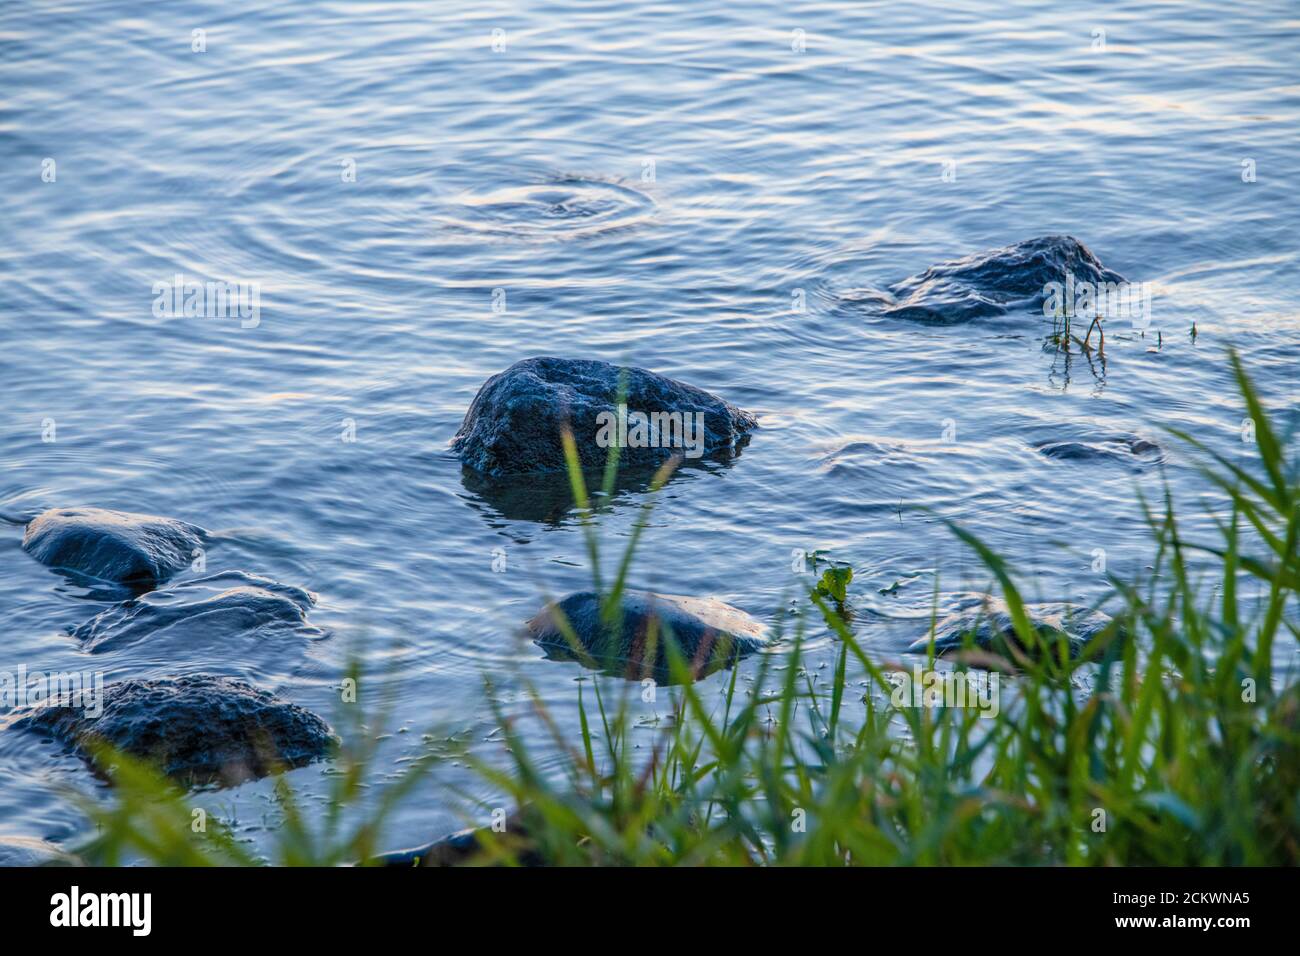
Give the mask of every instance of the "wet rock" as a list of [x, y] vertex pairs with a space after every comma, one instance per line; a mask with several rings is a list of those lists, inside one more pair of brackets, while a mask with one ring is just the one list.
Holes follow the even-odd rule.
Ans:
[[153, 589], [190, 564], [195, 549], [200, 548], [207, 535], [203, 529], [173, 519], [93, 508], [51, 509], [37, 516], [27, 526], [21, 547], [37, 560], [54, 569], [142, 590]]
[[88, 756], [104, 745], [156, 765], [160, 771], [185, 786], [216, 785], [227, 786], [312, 762], [329, 754], [337, 741], [327, 724], [313, 713], [239, 680], [211, 675], [196, 675], [171, 679], [122, 681], [105, 686], [97, 717], [95, 704], [38, 706], [23, 713], [11, 726], [47, 735]]
[[[546, 651], [548, 659], [574, 661], [609, 674], [635, 679], [650, 677], [663, 684], [673, 683], [667, 641], [674, 640], [694, 680], [703, 677], [763, 647], [767, 641], [764, 627], [741, 610], [716, 600], [631, 591], [624, 592], [621, 602], [621, 626], [602, 621], [599, 595], [591, 591], [571, 594], [556, 604], [549, 605], [525, 625], [527, 634]], [[581, 647], [572, 647], [559, 622], [566, 621]]]
[[132, 645], [147, 639], [156, 642], [175, 639], [188, 649], [204, 643], [222, 647], [237, 635], [262, 640], [290, 634], [305, 637], [319, 637], [324, 632], [307, 624], [306, 613], [316, 602], [312, 592], [241, 572], [224, 572], [144, 594], [138, 598], [109, 608], [77, 627], [71, 634], [83, 642], [83, 649], [96, 653]]
[[491, 842], [499, 843], [513, 852], [513, 862], [526, 866], [541, 866], [544, 862], [529, 838], [528, 815], [520, 810], [506, 818], [503, 831], [499, 834], [488, 828], [468, 828], [426, 845], [382, 854], [366, 861], [368, 865], [391, 867], [447, 867], [476, 862]]
[[1014, 307], [1042, 308], [1045, 286], [1052, 282], [1065, 283], [1067, 273], [1077, 282], [1124, 282], [1123, 277], [1104, 266], [1090, 250], [1075, 238], [1068, 236], [1046, 236], [935, 265], [892, 286], [895, 303], [884, 311], [890, 316], [930, 324], [957, 324], [988, 316], [1002, 314]]
[[[1042, 648], [1026, 648], [1016, 632], [1007, 606], [1002, 600], [982, 595], [967, 595], [957, 599], [955, 611], [937, 621], [934, 630], [934, 644], [936, 656], [963, 649], [969, 640], [974, 647], [1003, 655], [1014, 660], [1018, 653], [1033, 658], [1042, 654]], [[1053, 654], [1061, 641], [1065, 641], [1071, 658], [1076, 660], [1088, 644], [1112, 623], [1112, 619], [1102, 612], [1062, 602], [1025, 604], [1025, 610], [1036, 633]], [[931, 637], [927, 634], [912, 643], [906, 650], [910, 653], [928, 653]]]
[[1151, 441], [1134, 436], [1118, 435], [1096, 439], [1041, 442], [1034, 447], [1046, 457], [1063, 461], [1090, 462], [1115, 462], [1137, 467], [1162, 461], [1163, 453], [1159, 445]]
[[[624, 368], [599, 361], [538, 357], [521, 361], [491, 378], [480, 388], [451, 444], [466, 466], [489, 477], [566, 471], [560, 432], [567, 425], [572, 431], [583, 468], [602, 468], [616, 433], [626, 430], [620, 454], [620, 469], [652, 468], [677, 453], [687, 459], [734, 456], [757, 424], [754, 416], [698, 388], [637, 368]], [[616, 409], [621, 373], [625, 373], [625, 418]]]

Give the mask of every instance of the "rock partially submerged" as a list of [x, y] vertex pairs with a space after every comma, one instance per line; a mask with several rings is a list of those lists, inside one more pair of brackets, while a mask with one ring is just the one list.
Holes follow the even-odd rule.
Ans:
[[315, 714], [244, 682], [227, 677], [196, 675], [172, 679], [123, 681], [105, 686], [98, 716], [93, 715], [97, 707], [67, 704], [38, 706], [22, 714], [11, 726], [47, 735], [89, 757], [105, 745], [136, 758], [153, 763], [162, 773], [186, 786], [231, 785], [312, 762], [329, 754], [337, 742], [328, 725]]
[[1105, 267], [1087, 247], [1071, 236], [1045, 236], [931, 266], [926, 271], [891, 286], [895, 302], [885, 310], [889, 316], [930, 324], [956, 324], [987, 316], [1002, 314], [1015, 307], [1031, 308], [1042, 307], [1048, 283], [1065, 283], [1067, 274], [1077, 283], [1117, 283], [1126, 281], [1118, 274]]
[[37, 560], [54, 569], [141, 590], [154, 588], [188, 565], [207, 536], [203, 529], [174, 519], [93, 508], [51, 509], [37, 516], [27, 525], [22, 547]]
[[495, 844], [511, 852], [515, 863], [526, 866], [542, 866], [544, 861], [529, 839], [529, 814], [517, 810], [505, 819], [500, 832], [484, 827], [464, 829], [426, 845], [382, 854], [365, 861], [367, 865], [391, 867], [449, 867], [477, 862], [488, 846]]
[[1041, 442], [1034, 447], [1046, 457], [1061, 461], [1096, 462], [1115, 462], [1138, 467], [1163, 461], [1163, 451], [1155, 442], [1132, 435], [1116, 435], [1092, 439], [1053, 441]]
[[[601, 361], [540, 357], [523, 360], [487, 380], [476, 395], [451, 445], [468, 468], [490, 477], [564, 471], [566, 467], [561, 436], [565, 426], [572, 430], [580, 462], [585, 469], [603, 467], [613, 438], [621, 442], [620, 469], [654, 467], [675, 454], [688, 458], [734, 456], [757, 424], [754, 416], [703, 390], [639, 368], [617, 366]], [[617, 409], [621, 376], [624, 380], [624, 416]], [[646, 424], [638, 431], [642, 415]]]
[[186, 645], [211, 644], [220, 646], [239, 634], [261, 640], [291, 634], [314, 638], [324, 632], [307, 624], [306, 613], [317, 601], [311, 592], [243, 572], [224, 572], [144, 594], [138, 598], [108, 608], [75, 629], [72, 634], [83, 643], [83, 649], [95, 653], [132, 645], [144, 640], [177, 639]]
[[[1038, 646], [1027, 648], [1016, 631], [1007, 605], [999, 599], [981, 595], [965, 595], [957, 601], [957, 610], [936, 622], [933, 635], [935, 655], [940, 656], [970, 646], [1002, 655], [1012, 660], [1022, 655], [1032, 659], [1041, 656], [1045, 648], [1054, 655], [1063, 640], [1071, 659], [1079, 658], [1089, 643], [1113, 623], [1112, 618], [1102, 612], [1062, 602], [1027, 604], [1023, 607], [1039, 640]], [[906, 650], [910, 653], [928, 653], [932, 636], [928, 634], [914, 641]]]
[[[767, 643], [764, 627], [741, 610], [716, 600], [633, 591], [624, 592], [621, 601], [621, 624], [602, 621], [600, 597], [593, 591], [573, 593], [557, 603], [549, 605], [525, 625], [527, 633], [552, 659], [576, 661], [592, 668], [631, 679], [652, 678], [661, 683], [671, 683], [673, 678], [668, 641], [674, 641], [692, 678], [696, 680], [761, 648]], [[581, 646], [574, 647], [566, 635], [561, 622], [566, 622]]]

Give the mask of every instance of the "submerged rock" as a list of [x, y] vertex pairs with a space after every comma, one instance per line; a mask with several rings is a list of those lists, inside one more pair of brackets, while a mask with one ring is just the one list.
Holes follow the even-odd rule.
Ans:
[[1047, 284], [1054, 282], [1064, 283], [1068, 274], [1074, 282], [1109, 283], [1124, 282], [1123, 277], [1104, 266], [1090, 250], [1075, 238], [1068, 236], [1046, 236], [935, 265], [892, 286], [895, 302], [885, 312], [891, 316], [931, 324], [956, 324], [991, 315], [1003, 314], [1013, 307], [1042, 307]]
[[514, 853], [513, 862], [526, 866], [539, 866], [545, 863], [529, 838], [529, 814], [517, 810], [506, 818], [500, 832], [484, 827], [464, 829], [427, 845], [384, 853], [367, 860], [365, 864], [389, 867], [448, 867], [477, 862], [487, 846], [495, 843], [508, 848]]
[[[958, 600], [958, 609], [935, 623], [933, 638], [936, 657], [964, 648], [969, 641], [976, 648], [1002, 654], [1014, 660], [1018, 653], [1032, 658], [1041, 655], [1042, 648], [1026, 648], [1015, 630], [1009, 610], [1004, 601], [984, 595], [968, 595]], [[1035, 631], [1053, 653], [1063, 639], [1067, 644], [1070, 658], [1077, 659], [1089, 642], [1112, 623], [1112, 618], [1102, 612], [1062, 602], [1025, 604], [1025, 610]], [[910, 653], [928, 653], [932, 636], [928, 634], [913, 642], [906, 650]]]
[[260, 639], [293, 633], [305, 636], [319, 636], [324, 632], [307, 624], [306, 613], [316, 602], [311, 592], [243, 572], [224, 572], [145, 594], [136, 599], [109, 608], [74, 629], [71, 634], [83, 642], [83, 649], [96, 653], [134, 644], [140, 641], [176, 638], [188, 645], [209, 642], [220, 645], [236, 635], [250, 635]]
[[203, 529], [174, 519], [93, 508], [49, 509], [27, 524], [22, 547], [37, 560], [52, 568], [141, 590], [152, 589], [188, 565], [207, 536]]
[[[468, 504], [491, 518], [501, 517], [511, 521], [526, 521], [560, 526], [577, 508], [568, 474], [564, 472], [553, 472], [513, 475], [493, 478], [479, 473], [468, 467], [462, 467], [461, 479]], [[630, 495], [642, 494], [648, 490], [656, 474], [648, 469], [621, 469], [616, 475], [609, 497], [592, 483], [588, 489], [592, 505], [599, 509], [619, 504]], [[718, 474], [733, 465], [735, 458], [705, 460], [697, 467], [701, 470]], [[685, 476], [679, 467], [668, 477], [665, 487]]]
[[77, 750], [85, 757], [104, 744], [139, 759], [151, 762], [163, 773], [186, 786], [214, 784], [228, 786], [314, 761], [329, 754], [337, 741], [327, 724], [315, 714], [244, 682], [225, 677], [197, 675], [172, 679], [129, 680], [107, 685], [98, 704], [40, 706], [23, 713], [11, 726], [44, 734]]
[[1159, 445], [1149, 440], [1130, 435], [1120, 435], [1096, 439], [1041, 442], [1034, 447], [1048, 458], [1065, 461], [1090, 461], [1117, 462], [1136, 467], [1163, 461], [1163, 453]]
[[15, 836], [0, 837], [0, 867], [24, 867], [66, 865], [78, 865], [81, 861], [74, 855], [66, 852], [53, 843], [40, 839]]
[[[693, 679], [698, 679], [755, 651], [766, 645], [765, 628], [741, 610], [716, 600], [631, 591], [624, 592], [621, 601], [621, 628], [602, 622], [599, 595], [591, 591], [571, 594], [556, 604], [549, 605], [525, 625], [528, 635], [546, 651], [548, 659], [575, 661], [610, 674], [631, 679], [653, 678], [660, 683], [673, 683], [667, 641], [674, 640]], [[582, 646], [573, 648], [559, 622], [565, 621]]]
[[[603, 468], [611, 444], [621, 440], [620, 468], [654, 467], [676, 453], [688, 459], [735, 455], [757, 423], [754, 416], [701, 389], [638, 368], [617, 366], [601, 361], [540, 357], [523, 360], [491, 378], [480, 388], [451, 444], [468, 468], [491, 477], [566, 470], [561, 434], [565, 425], [571, 429], [583, 468]], [[624, 415], [616, 408], [621, 375], [625, 375]]]

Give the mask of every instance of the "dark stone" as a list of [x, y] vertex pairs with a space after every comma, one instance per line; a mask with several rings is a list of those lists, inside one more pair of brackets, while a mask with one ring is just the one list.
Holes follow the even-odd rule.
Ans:
[[284, 634], [319, 636], [324, 632], [307, 624], [306, 613], [316, 602], [312, 592], [241, 572], [224, 572], [144, 594], [138, 598], [107, 609], [73, 630], [73, 635], [83, 642], [83, 649], [96, 653], [131, 645], [143, 640], [175, 637], [187, 645], [208, 642], [219, 645], [236, 635], [251, 636], [260, 640]]
[[[558, 603], [549, 605], [525, 625], [527, 634], [546, 651], [548, 659], [572, 661], [627, 679], [652, 678], [663, 684], [673, 683], [667, 641], [674, 640], [693, 679], [698, 679], [765, 646], [765, 628], [742, 611], [717, 600], [628, 591], [621, 597], [621, 626], [602, 621], [599, 595], [591, 591], [571, 594]], [[582, 646], [573, 648], [559, 625], [565, 620]]]
[[540, 866], [545, 863], [529, 837], [530, 817], [525, 812], [517, 811], [506, 818], [503, 833], [495, 833], [489, 828], [469, 828], [422, 846], [385, 853], [367, 860], [366, 865], [392, 867], [449, 867], [478, 862], [490, 842], [505, 844], [513, 853], [512, 862], [525, 866]]
[[1038, 451], [1049, 458], [1065, 461], [1078, 461], [1117, 462], [1136, 467], [1163, 461], [1163, 452], [1155, 442], [1133, 436], [1119, 435], [1089, 440], [1044, 441], [1035, 446]]
[[207, 535], [203, 529], [173, 519], [92, 508], [51, 509], [37, 516], [27, 525], [22, 547], [37, 560], [54, 569], [142, 590], [152, 589], [189, 565], [195, 549], [200, 548]]
[[130, 756], [153, 763], [162, 773], [186, 786], [216, 785], [228, 786], [306, 764], [330, 754], [337, 741], [327, 724], [314, 714], [244, 682], [227, 677], [196, 675], [171, 679], [122, 681], [105, 686], [99, 716], [92, 716], [86, 706], [42, 705], [24, 712], [11, 726], [45, 734], [92, 758], [96, 748], [106, 745]]
[[[1002, 654], [1014, 660], [1018, 652], [1033, 659], [1041, 654], [1042, 648], [1026, 648], [1016, 632], [1007, 605], [999, 599], [980, 595], [966, 595], [957, 600], [957, 610], [936, 622], [934, 629], [935, 656], [963, 649], [969, 641], [975, 648]], [[1077, 659], [1089, 642], [1112, 624], [1112, 619], [1102, 612], [1062, 602], [1025, 604], [1025, 610], [1036, 633], [1054, 655], [1061, 640], [1067, 643], [1070, 659]], [[928, 634], [914, 641], [906, 650], [910, 653], [928, 653], [932, 636]]]
[[892, 286], [895, 303], [885, 311], [887, 315], [929, 324], [956, 324], [987, 316], [1002, 314], [1014, 306], [1042, 307], [1045, 287], [1052, 282], [1064, 283], [1067, 273], [1073, 275], [1076, 282], [1124, 282], [1123, 277], [1105, 267], [1090, 250], [1075, 238], [1068, 236], [1049, 236], [1032, 239], [1002, 248], [935, 265]]
[[[539, 357], [519, 361], [481, 386], [451, 444], [468, 468], [491, 477], [567, 470], [560, 435], [566, 425], [572, 430], [581, 466], [592, 469], [603, 468], [609, 451], [597, 442], [601, 412], [615, 413], [621, 373], [626, 373], [624, 400], [629, 414], [674, 413], [704, 416], [699, 456], [726, 458], [735, 455], [757, 423], [755, 417], [702, 390], [638, 368], [624, 368], [600, 361]], [[680, 447], [628, 447], [620, 450], [620, 469], [650, 468], [683, 451]]]

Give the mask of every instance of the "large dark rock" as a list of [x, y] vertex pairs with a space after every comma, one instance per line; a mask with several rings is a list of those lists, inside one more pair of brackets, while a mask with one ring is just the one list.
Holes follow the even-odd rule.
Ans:
[[146, 639], [156, 641], [176, 639], [184, 649], [203, 644], [221, 646], [237, 635], [262, 640], [290, 634], [311, 637], [324, 633], [306, 623], [306, 613], [316, 602], [311, 592], [238, 571], [215, 574], [144, 594], [136, 599], [110, 607], [73, 630], [87, 652], [100, 652], [129, 646]]
[[[955, 603], [956, 610], [935, 622], [933, 639], [936, 657], [959, 650], [968, 645], [1013, 659], [1019, 655], [1037, 659], [1045, 648], [1054, 656], [1063, 641], [1071, 659], [1077, 659], [1089, 643], [1113, 623], [1111, 618], [1102, 612], [1062, 602], [1026, 604], [1024, 608], [1034, 630], [1040, 639], [1037, 646], [1027, 648], [1017, 633], [1005, 601], [988, 596], [971, 594], [960, 596]], [[932, 636], [928, 634], [913, 642], [907, 649], [910, 653], [928, 653]]]
[[935, 265], [892, 286], [895, 302], [886, 311], [887, 315], [930, 324], [956, 324], [987, 316], [1005, 313], [1014, 307], [1034, 308], [1043, 306], [1046, 285], [1053, 282], [1064, 283], [1068, 273], [1078, 282], [1124, 282], [1123, 277], [1104, 266], [1090, 250], [1075, 238], [1068, 236], [1046, 236]]
[[[546, 652], [549, 659], [576, 661], [591, 668], [631, 679], [652, 678], [661, 683], [673, 683], [668, 641], [674, 641], [692, 678], [698, 679], [763, 647], [766, 643], [765, 628], [741, 610], [716, 600], [632, 591], [624, 592], [620, 603], [622, 623], [602, 621], [600, 597], [594, 592], [577, 592], [545, 608], [525, 625], [527, 633]], [[575, 647], [564, 632], [561, 622], [566, 622], [580, 644]]]
[[136, 758], [153, 763], [163, 773], [186, 786], [214, 784], [227, 786], [306, 764], [329, 754], [337, 741], [327, 724], [309, 711], [241, 681], [225, 677], [197, 675], [172, 679], [123, 681], [105, 686], [99, 716], [93, 715], [93, 706], [49, 705], [29, 709], [12, 726], [45, 734], [89, 756], [105, 745]]
[[141, 590], [154, 588], [188, 565], [207, 536], [203, 529], [173, 519], [93, 508], [49, 509], [27, 524], [22, 547], [37, 560], [52, 568]]
[[[666, 419], [658, 418], [657, 443], [633, 448], [631, 439], [620, 451], [620, 468], [653, 467], [676, 453], [688, 458], [733, 456], [757, 423], [754, 416], [698, 388], [638, 368], [618, 366], [599, 361], [541, 357], [521, 361], [491, 378], [480, 388], [451, 444], [468, 468], [491, 477], [566, 470], [561, 437], [563, 427], [571, 428], [583, 468], [603, 467], [609, 451], [597, 441], [602, 429], [601, 413], [615, 414], [621, 373], [625, 375], [625, 402], [629, 421], [636, 412], [645, 416], [675, 414], [688, 432], [666, 426]], [[695, 414], [702, 416], [702, 429], [694, 432]], [[684, 440], [697, 447], [683, 448]], [[674, 436], [682, 440], [671, 448]]]

